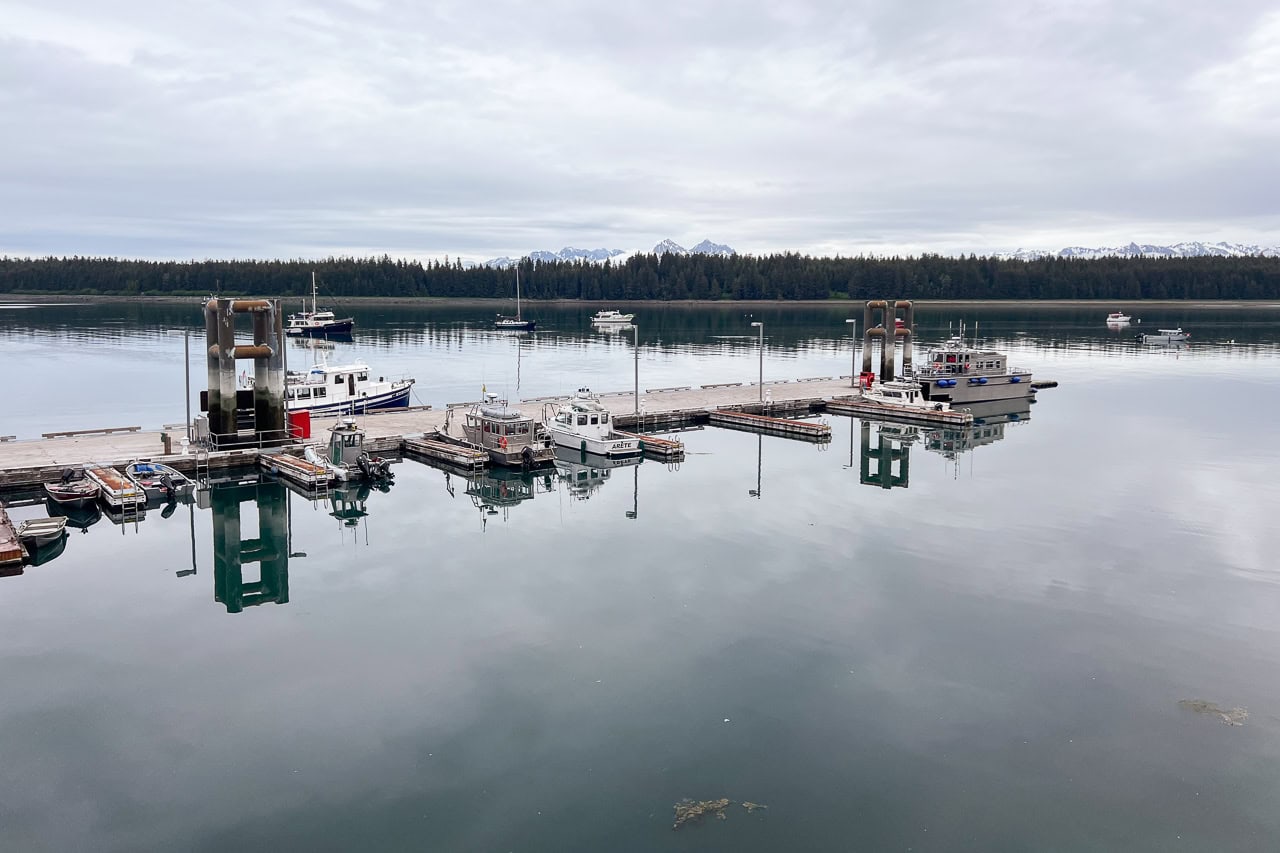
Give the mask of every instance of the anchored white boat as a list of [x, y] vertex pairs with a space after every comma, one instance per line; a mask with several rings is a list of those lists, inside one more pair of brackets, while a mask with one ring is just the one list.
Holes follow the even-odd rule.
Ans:
[[531, 468], [554, 463], [554, 443], [545, 426], [503, 402], [499, 403], [496, 394], [486, 393], [484, 402], [473, 406], [466, 414], [463, 425], [464, 434], [467, 440], [488, 453], [493, 463], [513, 467]]
[[643, 449], [638, 439], [619, 436], [613, 430], [609, 411], [600, 404], [598, 397], [585, 388], [580, 388], [573, 398], [559, 407], [553, 419], [549, 420], [549, 429], [556, 445], [578, 450], [583, 453], [612, 458], [642, 455]]
[[360, 361], [347, 364], [331, 365], [323, 361], [303, 373], [290, 372], [286, 379], [286, 398], [288, 412], [309, 411], [315, 416], [357, 414], [379, 409], [407, 407], [414, 378], [390, 380], [380, 376], [373, 380], [368, 365]]
[[949, 411], [951, 407], [947, 401], [931, 400], [926, 398], [919, 382], [899, 379], [877, 382], [862, 391], [861, 400], [889, 406], [931, 411]]
[[1176, 343], [1185, 341], [1190, 338], [1190, 334], [1185, 332], [1180, 327], [1171, 329], [1160, 329], [1154, 334], [1144, 334], [1140, 336], [1140, 340], [1145, 343]]
[[1131, 321], [1131, 317], [1120, 312], [1114, 312], [1107, 315], [1106, 322], [1109, 325], [1128, 325]]
[[624, 314], [616, 310], [601, 310], [592, 317], [591, 322], [598, 325], [625, 325], [631, 323], [635, 315], [631, 313]]

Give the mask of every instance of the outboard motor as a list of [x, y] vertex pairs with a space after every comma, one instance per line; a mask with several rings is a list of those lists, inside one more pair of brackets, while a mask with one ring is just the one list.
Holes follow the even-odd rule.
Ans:
[[172, 500], [176, 497], [176, 490], [171, 476], [167, 473], [163, 473], [160, 478], [160, 483], [162, 488], [169, 499]]
[[67, 468], [61, 473], [60, 482], [63, 484], [67, 484], [76, 479], [76, 473], [72, 468]]

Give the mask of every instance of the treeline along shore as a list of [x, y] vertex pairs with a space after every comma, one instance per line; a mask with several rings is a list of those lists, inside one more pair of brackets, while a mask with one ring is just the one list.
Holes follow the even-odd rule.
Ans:
[[[936, 255], [896, 258], [818, 258], [789, 253], [764, 256], [636, 255], [619, 264], [609, 263], [523, 261], [519, 268], [522, 296], [529, 299], [600, 300], [824, 300], [884, 298], [952, 300], [1280, 300], [1280, 257], [1129, 258], [1008, 260], [989, 257], [947, 257]], [[510, 298], [514, 296], [516, 270], [465, 266], [460, 261], [419, 261], [383, 258], [331, 258], [324, 260], [242, 260], [152, 261], [78, 257], [52, 258], [0, 258], [0, 294], [200, 296], [220, 295], [307, 296], [313, 271], [325, 297], [454, 298]]]

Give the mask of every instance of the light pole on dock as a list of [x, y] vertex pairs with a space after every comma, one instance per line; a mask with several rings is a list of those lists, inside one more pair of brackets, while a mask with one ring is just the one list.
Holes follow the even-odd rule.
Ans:
[[167, 334], [182, 334], [184, 339], [185, 400], [186, 412], [186, 433], [188, 444], [192, 443], [192, 423], [190, 409], [190, 368], [189, 364], [190, 330], [184, 329], [182, 330], [169, 330]]
[[758, 397], [759, 401], [763, 403], [763, 356], [764, 352], [763, 337], [764, 322], [752, 322], [750, 326], [758, 328], [759, 332], [759, 374]]
[[857, 368], [856, 363], [857, 341], [856, 333], [857, 327], [857, 319], [845, 319], [846, 324], [852, 324], [851, 339], [851, 387], [856, 385], [857, 381]]
[[634, 414], [637, 423], [634, 429], [639, 429], [638, 423], [639, 419], [639, 397], [638, 364], [639, 349], [638, 340], [638, 326], [633, 323], [634, 339], [634, 375], [635, 379], [634, 392]]

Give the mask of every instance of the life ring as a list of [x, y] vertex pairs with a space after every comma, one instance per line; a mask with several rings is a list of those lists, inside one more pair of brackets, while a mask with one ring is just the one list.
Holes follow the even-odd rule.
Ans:
[[499, 445], [502, 449], [506, 449], [508, 444], [507, 439], [504, 435], [499, 438]]

